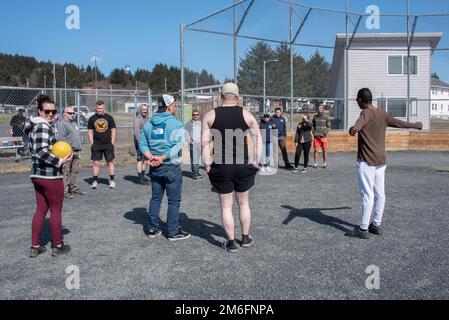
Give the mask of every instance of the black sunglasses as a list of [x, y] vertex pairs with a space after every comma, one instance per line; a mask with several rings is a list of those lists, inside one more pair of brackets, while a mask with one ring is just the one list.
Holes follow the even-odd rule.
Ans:
[[54, 115], [55, 115], [57, 114], [57, 110], [44, 110], [42, 111], [46, 114], [44, 115], [49, 115], [50, 113]]
[[73, 112], [65, 112], [70, 115], [74, 115], [77, 113]]
[[199, 114], [193, 114], [193, 116], [199, 116]]

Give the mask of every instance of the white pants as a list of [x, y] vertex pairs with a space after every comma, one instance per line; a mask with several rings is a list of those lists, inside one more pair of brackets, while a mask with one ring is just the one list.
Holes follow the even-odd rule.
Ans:
[[361, 219], [360, 226], [362, 230], [367, 230], [370, 224], [372, 215], [373, 208], [375, 209], [374, 212], [373, 224], [378, 227], [381, 226], [386, 200], [385, 193], [385, 177], [386, 165], [378, 166], [371, 166], [365, 162], [357, 163], [357, 171], [361, 200]]

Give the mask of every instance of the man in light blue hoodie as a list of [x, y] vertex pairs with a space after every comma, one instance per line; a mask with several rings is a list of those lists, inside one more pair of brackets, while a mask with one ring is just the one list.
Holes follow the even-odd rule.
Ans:
[[148, 225], [149, 232], [148, 237], [152, 239], [156, 238], [162, 234], [160, 227], [160, 208], [164, 192], [167, 191], [168, 203], [167, 221], [168, 239], [174, 241], [187, 239], [192, 235], [182, 230], [179, 226], [179, 212], [181, 203], [182, 183], [182, 171], [181, 167], [182, 159], [182, 152], [185, 136], [184, 125], [175, 118], [177, 103], [173, 96], [167, 95], [163, 95], [158, 100], [158, 111], [144, 127], [140, 136], [139, 148], [144, 155], [150, 162], [150, 174], [152, 185], [152, 197], [150, 203]]

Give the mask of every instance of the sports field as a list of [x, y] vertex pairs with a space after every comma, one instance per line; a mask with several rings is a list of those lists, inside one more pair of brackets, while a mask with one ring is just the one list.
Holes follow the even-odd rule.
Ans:
[[[389, 166], [387, 170], [387, 204], [384, 223], [384, 236], [363, 240], [345, 237], [345, 231], [351, 229], [359, 220], [359, 198], [355, 172], [355, 154], [332, 154], [327, 170], [319, 169], [303, 174], [280, 170], [275, 176], [258, 176], [251, 198], [253, 214], [252, 233], [257, 243], [249, 249], [240, 248], [236, 254], [226, 253], [220, 246], [225, 234], [221, 225], [217, 195], [211, 193], [208, 179], [194, 181], [185, 176], [184, 182], [181, 224], [193, 236], [188, 240], [171, 244], [164, 236], [152, 241], [145, 236], [149, 189], [134, 183], [134, 170], [132, 166], [117, 168], [117, 190], [110, 191], [105, 183], [95, 192], [90, 190], [87, 182], [90, 172], [85, 169], [80, 174], [82, 188], [88, 192], [88, 196], [65, 201], [63, 217], [65, 240], [73, 248], [70, 254], [57, 258], [51, 258], [48, 226], [41, 239], [49, 251], [36, 259], [29, 259], [31, 219], [35, 205], [33, 188], [27, 174], [0, 174], [0, 299], [278, 299], [449, 299], [449, 242], [448, 187], [449, 173], [441, 168], [449, 168], [449, 153], [405, 152], [388, 154]], [[79, 290], [66, 289], [67, 269], [70, 265], [79, 268]], [[378, 268], [380, 289], [369, 290], [366, 286], [369, 266]], [[165, 204], [161, 216], [165, 220]]]

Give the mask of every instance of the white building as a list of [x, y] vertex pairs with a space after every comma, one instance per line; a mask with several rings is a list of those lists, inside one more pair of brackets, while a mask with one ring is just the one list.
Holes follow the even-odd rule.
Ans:
[[[384, 109], [395, 117], [413, 122], [422, 121], [425, 130], [430, 128], [430, 101], [431, 67], [432, 55], [442, 36], [442, 33], [416, 33], [413, 40], [411, 60], [411, 106], [409, 111], [406, 104], [407, 93], [407, 34], [397, 33], [373, 34], [356, 34], [353, 39], [348, 54], [348, 88], [349, 96], [347, 120], [349, 127], [353, 125], [359, 116], [360, 110], [355, 100], [359, 89], [365, 87], [370, 88], [373, 93], [374, 104]], [[345, 116], [344, 99], [345, 77], [344, 73], [346, 34], [337, 34], [329, 90], [329, 97], [336, 98], [333, 115], [341, 121], [336, 125], [343, 129]]]
[[431, 85], [431, 118], [449, 119], [449, 84], [446, 83], [436, 78], [432, 78]]

